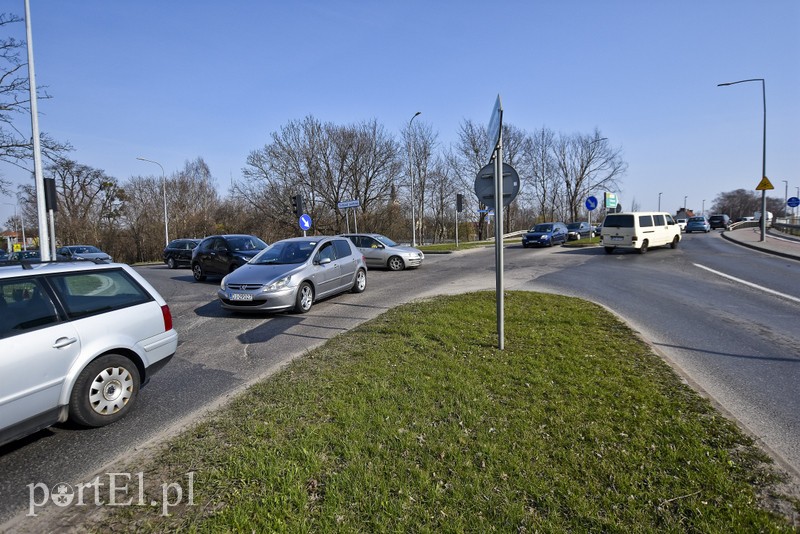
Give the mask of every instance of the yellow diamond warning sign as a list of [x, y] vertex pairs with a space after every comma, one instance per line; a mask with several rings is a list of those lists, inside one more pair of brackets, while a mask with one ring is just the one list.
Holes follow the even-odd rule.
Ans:
[[774, 189], [774, 187], [766, 176], [764, 176], [756, 188], [757, 191], [772, 190]]

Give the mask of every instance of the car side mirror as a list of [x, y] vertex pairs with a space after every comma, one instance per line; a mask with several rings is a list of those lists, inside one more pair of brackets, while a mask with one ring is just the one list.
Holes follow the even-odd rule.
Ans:
[[320, 259], [319, 259], [314, 263], [317, 263], [319, 265], [325, 265], [331, 263], [332, 260], [328, 257]]

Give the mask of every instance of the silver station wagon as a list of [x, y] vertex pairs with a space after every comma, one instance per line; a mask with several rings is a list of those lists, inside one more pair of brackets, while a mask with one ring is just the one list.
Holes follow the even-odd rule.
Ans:
[[176, 351], [178, 339], [167, 304], [151, 285], [128, 265], [103, 263], [98, 260], [17, 264], [0, 267], [0, 416], [0, 444], [6, 443], [69, 418], [80, 425], [94, 427], [106, 425], [119, 419], [132, 409], [142, 386], [173, 357]]

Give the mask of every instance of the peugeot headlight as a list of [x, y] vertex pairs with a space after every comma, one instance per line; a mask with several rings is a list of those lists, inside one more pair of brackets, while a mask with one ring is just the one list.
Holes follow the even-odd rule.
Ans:
[[224, 276], [220, 283], [220, 289], [224, 291], [225, 289], [226, 291], [226, 286], [227, 276]]
[[264, 288], [264, 292], [272, 292], [280, 290], [288, 287], [291, 278], [290, 276], [286, 276], [275, 281], [270, 284]]

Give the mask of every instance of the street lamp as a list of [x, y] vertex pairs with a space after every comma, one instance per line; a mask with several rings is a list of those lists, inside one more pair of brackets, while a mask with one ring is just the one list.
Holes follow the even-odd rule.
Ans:
[[164, 171], [163, 167], [159, 162], [155, 161], [141, 157], [138, 157], [135, 159], [156, 164], [160, 167], [162, 172], [163, 194], [164, 215], [165, 235], [165, 246], [168, 246], [169, 242], [168, 227], [167, 202], [166, 189], [166, 183]]
[[701, 215], [705, 216], [705, 199], [703, 199], [702, 202], [702, 210]]
[[684, 203], [683, 210], [684, 208], [684, 213], [686, 213], [687, 200], [688, 196], [685, 196], [684, 199]]
[[658, 210], [660, 213], [661, 209], [661, 197], [663, 193], [664, 192], [659, 192], [658, 195]]
[[410, 160], [409, 165], [410, 184], [411, 207], [412, 231], [412, 246], [416, 248], [416, 221], [415, 212], [414, 189], [414, 177], [413, 173], [414, 159], [414, 140], [412, 137], [412, 124], [414, 119], [421, 114], [421, 111], [417, 111], [409, 122], [409, 156]]
[[[765, 79], [761, 78], [757, 79], [748, 79], [718, 84], [718, 87], [723, 86], [728, 86], [741, 83], [750, 82], [761, 82], [762, 86], [763, 114], [763, 127], [762, 162], [762, 179], [766, 178], [766, 107], [765, 84]], [[760, 241], [766, 241], [766, 235], [767, 214], [766, 207], [766, 190], [762, 190], [762, 203], [760, 227], [761, 227], [761, 234]]]

